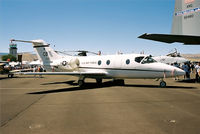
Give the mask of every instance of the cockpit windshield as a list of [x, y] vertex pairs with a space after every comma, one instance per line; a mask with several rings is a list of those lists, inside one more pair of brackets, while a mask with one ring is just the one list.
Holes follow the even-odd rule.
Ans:
[[141, 57], [136, 57], [135, 60], [138, 64], [139, 63], [143, 60], [144, 56], [139, 56]]
[[153, 63], [158, 62], [151, 57], [152, 56], [148, 56], [140, 63], [145, 64]]

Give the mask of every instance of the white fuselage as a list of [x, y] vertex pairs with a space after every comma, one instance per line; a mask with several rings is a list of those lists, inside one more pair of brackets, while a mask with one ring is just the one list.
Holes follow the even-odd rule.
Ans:
[[[98, 79], [112, 78], [113, 79], [136, 78], [143, 78], [141, 79], [150, 78], [159, 78], [172, 77], [186, 74], [184, 71], [176, 67], [172, 66], [162, 63], [156, 62], [151, 56], [139, 54], [134, 54], [112, 55], [107, 55], [85, 56], [64, 56], [60, 55], [55, 51], [51, 48], [49, 46], [45, 41], [41, 40], [23, 41], [25, 40], [11, 40], [14, 41], [32, 43], [33, 47], [37, 54], [38, 58], [44, 67], [47, 72], [39, 74], [53, 75], [71, 75], [79, 77], [79, 85], [83, 85], [84, 78], [94, 78], [98, 81]], [[161, 81], [161, 85], [163, 86], [167, 85]], [[39, 73], [31, 73], [33, 74], [37, 74]]]
[[[106, 76], [101, 76], [104, 78], [136, 78], [157, 78], [172, 77], [180, 75], [184, 75], [185, 73], [184, 71], [176, 67], [153, 61], [152, 58], [147, 55], [135, 54], [125, 54], [121, 55], [105, 55], [99, 56], [101, 55], [93, 56], [67, 56], [60, 59], [53, 61], [50, 65], [48, 64], [43, 66], [49, 71], [70, 72], [74, 71], [83, 72], [103, 72], [107, 74]], [[97, 76], [87, 76], [90, 77], [94, 78]]]

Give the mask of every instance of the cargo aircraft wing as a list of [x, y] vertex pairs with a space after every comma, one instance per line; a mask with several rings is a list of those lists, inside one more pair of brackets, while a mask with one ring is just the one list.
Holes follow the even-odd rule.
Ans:
[[148, 34], [146, 33], [138, 37], [139, 38], [151, 40], [162, 42], [169, 43], [175, 43], [175, 42], [179, 43], [183, 43], [185, 45], [199, 45], [200, 43], [200, 36], [185, 35], [181, 35], [167, 34]]
[[139, 37], [139, 38], [152, 40], [161, 42], [170, 43], [176, 43], [174, 42], [182, 43], [186, 45], [200, 45], [200, 29], [199, 31], [200, 23], [200, 0], [175, 0], [175, 6], [173, 16], [173, 20], [172, 25], [171, 34], [144, 34], [140, 36]]

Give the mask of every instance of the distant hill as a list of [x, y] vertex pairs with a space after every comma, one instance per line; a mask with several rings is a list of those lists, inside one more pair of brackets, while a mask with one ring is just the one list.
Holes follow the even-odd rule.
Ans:
[[[29, 52], [25, 53], [27, 52], [23, 53], [19, 53], [17, 54], [22, 54], [22, 61], [32, 61], [37, 60], [37, 58], [36, 54], [28, 53]], [[1, 57], [4, 55], [10, 54], [8, 53], [0, 53], [0, 61], [2, 60]]]
[[37, 54], [34, 54], [26, 52], [24, 53], [20, 53], [18, 54], [22, 54], [22, 61], [33, 61], [38, 59], [36, 55]]
[[181, 56], [188, 59], [192, 61], [199, 61], [200, 63], [200, 54], [181, 54]]
[[5, 55], [9, 54], [7, 53], [1, 53], [0, 51], [0, 56]]

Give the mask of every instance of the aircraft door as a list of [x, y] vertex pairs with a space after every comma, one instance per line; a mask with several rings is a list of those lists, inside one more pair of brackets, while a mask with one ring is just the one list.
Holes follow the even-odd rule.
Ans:
[[122, 67], [122, 57], [120, 56], [116, 56], [115, 60], [114, 58], [114, 62], [113, 66], [114, 68], [118, 68], [121, 69]]

